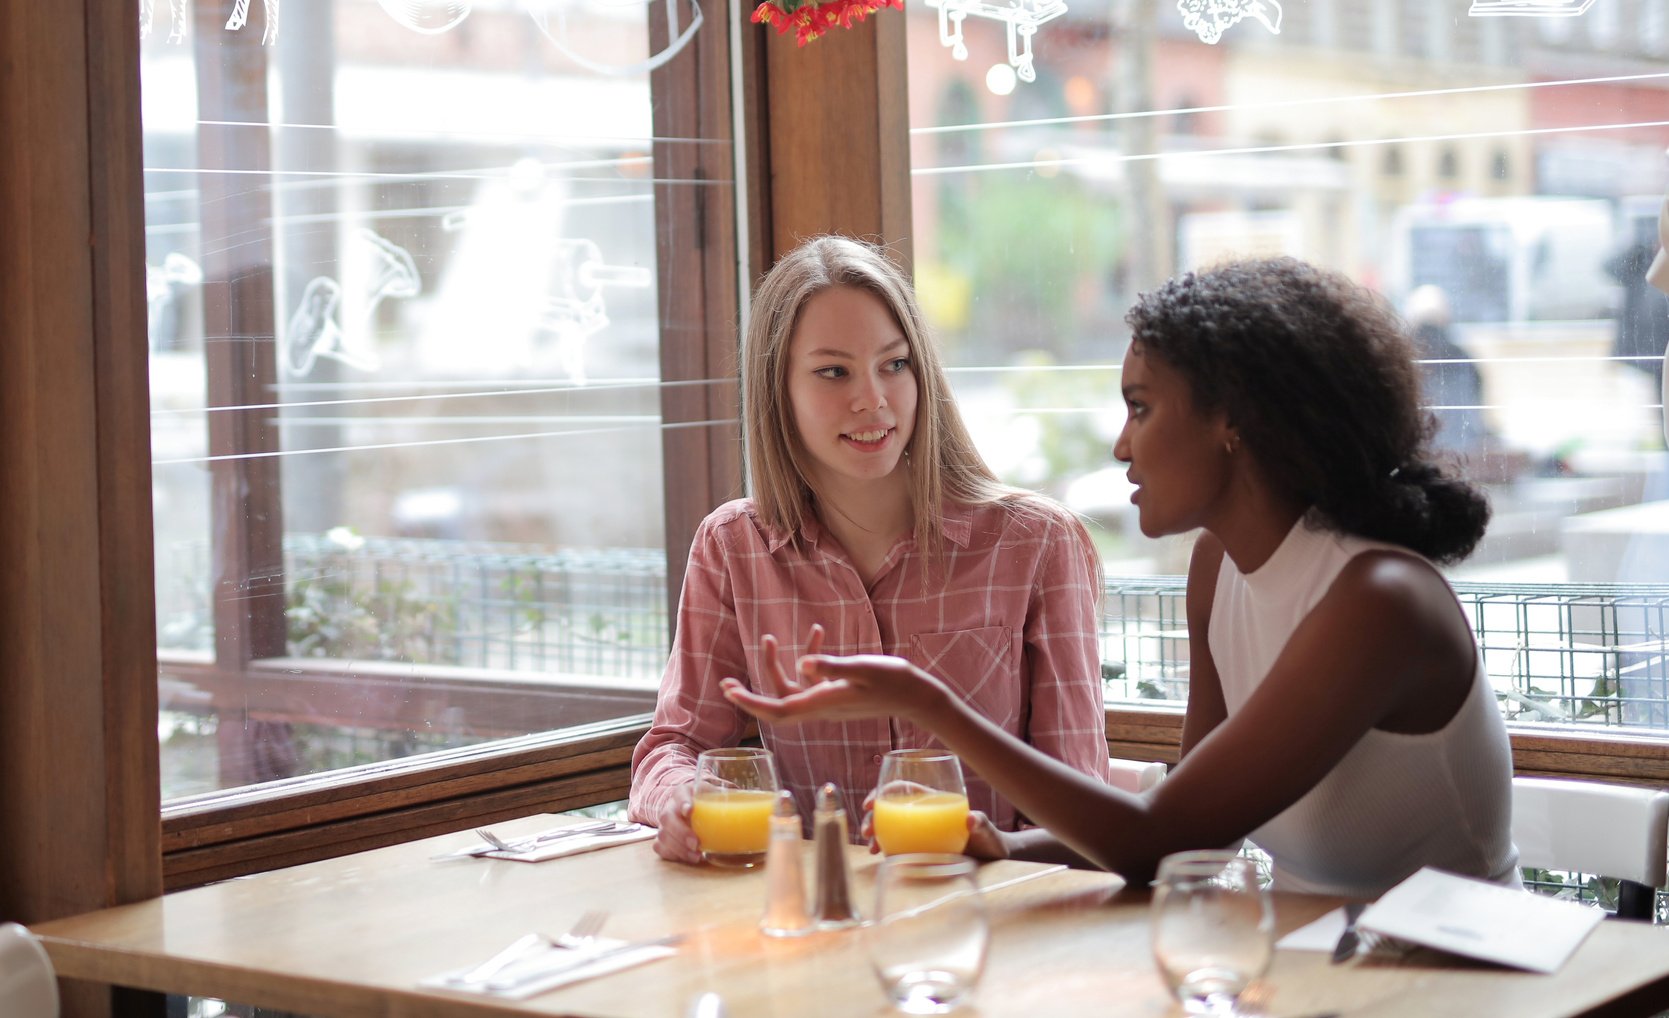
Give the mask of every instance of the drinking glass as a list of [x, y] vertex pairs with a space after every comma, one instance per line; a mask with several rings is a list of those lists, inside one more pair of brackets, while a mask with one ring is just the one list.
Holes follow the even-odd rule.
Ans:
[[771, 753], [763, 748], [741, 747], [701, 751], [698, 757], [693, 793], [691, 824], [702, 850], [704, 860], [718, 866], [749, 868], [763, 863], [769, 841], [769, 821], [779, 787]]
[[1273, 911], [1268, 894], [1260, 884], [1253, 861], [1225, 851], [1190, 851], [1166, 856], [1160, 864], [1151, 903], [1151, 934], [1155, 960], [1170, 989], [1190, 1015], [1234, 1015], [1238, 996], [1267, 970], [1273, 954]]
[[876, 899], [872, 923], [863, 932], [870, 961], [884, 992], [897, 1008], [911, 1014], [937, 1014], [950, 1011], [968, 1000], [983, 971], [989, 936], [988, 922], [975, 877], [975, 863], [964, 856], [947, 854], [905, 854], [885, 857], [878, 867]]
[[965, 785], [957, 756], [942, 750], [913, 749], [889, 751], [883, 760], [873, 810], [874, 833], [883, 852], [890, 856], [911, 853], [962, 853], [968, 838], [967, 820], [969, 809]]

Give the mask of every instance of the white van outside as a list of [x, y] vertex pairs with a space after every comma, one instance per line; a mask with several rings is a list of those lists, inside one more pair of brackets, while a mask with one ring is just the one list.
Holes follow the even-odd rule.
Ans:
[[1399, 303], [1417, 286], [1435, 283], [1447, 293], [1456, 323], [1593, 320], [1615, 316], [1620, 288], [1605, 270], [1605, 263], [1620, 245], [1614, 203], [1603, 199], [1522, 197], [1491, 199], [1464, 199], [1404, 207], [1393, 217], [1386, 285], [1388, 294]]

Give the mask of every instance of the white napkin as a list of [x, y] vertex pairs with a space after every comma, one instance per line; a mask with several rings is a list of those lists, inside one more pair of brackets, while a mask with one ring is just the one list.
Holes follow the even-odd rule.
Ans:
[[537, 843], [525, 851], [517, 852], [492, 851], [484, 854], [486, 858], [531, 862], [540, 862], [613, 846], [651, 839], [657, 836], [657, 829], [636, 825], [629, 829], [597, 834], [579, 834], [562, 837], [552, 841]]
[[450, 981], [476, 967], [472, 965], [441, 973], [420, 981], [422, 986], [481, 996], [518, 1000], [528, 998], [566, 984], [622, 970], [676, 954], [676, 947], [653, 944], [592, 961], [594, 955], [626, 945], [627, 941], [596, 937], [583, 951], [552, 946], [532, 952], [526, 958], [508, 965], [491, 979], [481, 983], [466, 984]]
[[[543, 842], [534, 841], [527, 849], [518, 852], [484, 851], [479, 841], [459, 849], [433, 856], [433, 860], [442, 861], [479, 857], [529, 862], [539, 862], [608, 847], [650, 839], [656, 836], [657, 830], [640, 824], [633, 824], [628, 827], [595, 834], [568, 834]], [[566, 828], [553, 828], [539, 833], [513, 839], [516, 844], [541, 836], [557, 834]]]
[[1345, 928], [1346, 919], [1343, 907], [1327, 913], [1308, 924], [1290, 932], [1276, 943], [1276, 948], [1288, 950], [1332, 952]]

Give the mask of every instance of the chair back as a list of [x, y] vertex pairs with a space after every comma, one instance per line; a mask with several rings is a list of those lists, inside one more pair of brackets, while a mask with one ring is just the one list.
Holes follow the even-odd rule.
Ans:
[[1651, 918], [1655, 888], [1665, 887], [1669, 862], [1669, 792], [1581, 780], [1514, 777], [1512, 834], [1521, 866], [1592, 874], [1624, 881], [1618, 915], [1629, 918]]
[[30, 932], [18, 923], [0, 923], [0, 1014], [9, 1018], [57, 1018], [59, 1011], [58, 987], [53, 966], [44, 949]]
[[1156, 785], [1166, 775], [1168, 768], [1164, 762], [1145, 762], [1109, 757], [1110, 773], [1109, 784], [1122, 790], [1139, 794], [1147, 791]]

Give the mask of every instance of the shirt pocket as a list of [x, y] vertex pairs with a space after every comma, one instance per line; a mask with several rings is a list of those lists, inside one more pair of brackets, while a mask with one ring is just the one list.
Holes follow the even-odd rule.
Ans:
[[908, 656], [912, 663], [946, 683], [965, 701], [1004, 730], [1019, 735], [1025, 704], [1025, 684], [1020, 673], [1020, 636], [1011, 626], [995, 626], [947, 632], [915, 634], [911, 636]]

